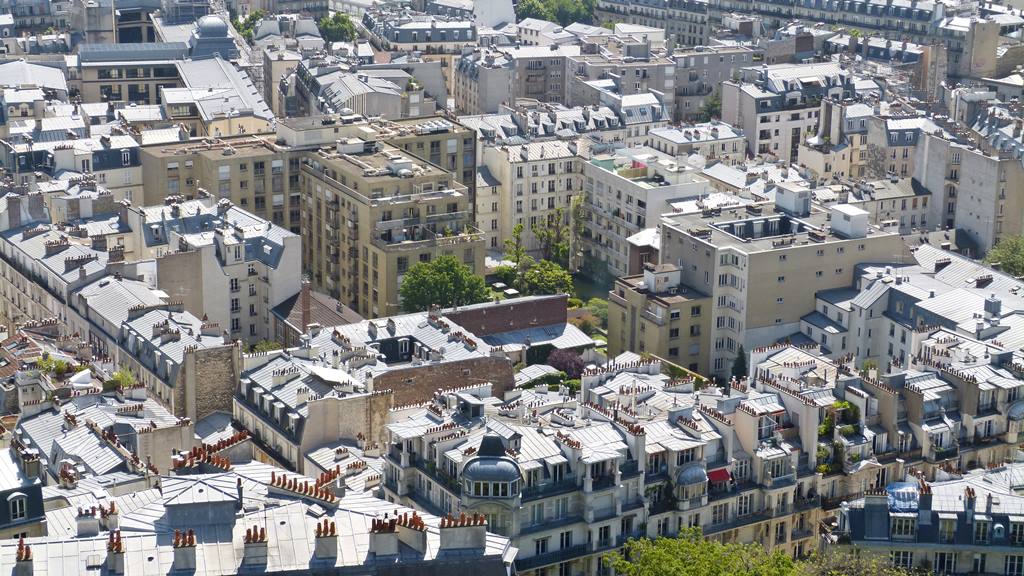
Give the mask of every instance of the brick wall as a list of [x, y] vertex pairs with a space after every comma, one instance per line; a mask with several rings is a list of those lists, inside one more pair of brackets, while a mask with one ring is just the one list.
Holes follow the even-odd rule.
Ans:
[[539, 326], [564, 323], [566, 319], [568, 297], [564, 295], [553, 295], [547, 297], [518, 300], [508, 300], [495, 304], [445, 312], [444, 316], [479, 337], [497, 333]]
[[232, 400], [239, 377], [241, 365], [241, 350], [238, 343], [209, 349], [201, 349], [187, 352], [183, 363], [184, 377], [179, 376], [175, 392], [175, 411], [177, 415], [187, 416], [196, 421], [216, 411], [232, 413]]
[[500, 357], [484, 357], [469, 360], [432, 365], [417, 366], [388, 372], [374, 378], [374, 390], [392, 390], [394, 394], [394, 404], [398, 406], [425, 402], [431, 399], [437, 389], [448, 389], [489, 382], [493, 383], [492, 394], [500, 399], [506, 391], [514, 388], [514, 375], [510, 361]]

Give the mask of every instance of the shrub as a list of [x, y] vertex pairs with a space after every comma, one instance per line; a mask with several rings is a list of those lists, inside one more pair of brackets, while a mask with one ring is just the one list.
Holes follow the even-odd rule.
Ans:
[[582, 372], [585, 367], [585, 363], [579, 354], [573, 350], [567, 349], [562, 350], [556, 349], [549, 354], [547, 360], [547, 364], [566, 373], [571, 378], [579, 378]]

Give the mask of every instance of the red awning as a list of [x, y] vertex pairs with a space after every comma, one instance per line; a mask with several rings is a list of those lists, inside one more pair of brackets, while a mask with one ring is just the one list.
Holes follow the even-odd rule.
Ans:
[[708, 477], [711, 482], [725, 482], [730, 480], [731, 478], [729, 471], [725, 468], [721, 468], [719, 469], [715, 469], [708, 472]]

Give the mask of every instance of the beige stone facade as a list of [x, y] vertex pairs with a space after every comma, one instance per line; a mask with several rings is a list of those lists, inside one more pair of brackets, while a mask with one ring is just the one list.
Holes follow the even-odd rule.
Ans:
[[343, 142], [336, 151], [323, 150], [309, 155], [302, 165], [301, 181], [304, 210], [303, 243], [304, 261], [314, 287], [336, 298], [366, 318], [392, 315], [402, 310], [398, 291], [403, 275], [414, 265], [442, 255], [453, 255], [479, 274], [484, 270], [484, 241], [472, 222], [469, 190], [457, 182], [447, 170], [386, 145], [354, 139]]
[[298, 181], [300, 158], [264, 139], [249, 137], [235, 137], [221, 140], [217, 144], [194, 142], [155, 145], [142, 148], [141, 153], [145, 200], [134, 203], [145, 205], [162, 204], [167, 196], [178, 195], [193, 199], [200, 188], [219, 198], [227, 198], [240, 207], [295, 233], [299, 233], [300, 220], [299, 189]]
[[709, 373], [711, 321], [713, 308], [711, 297], [680, 284], [680, 272], [675, 266], [647, 264], [643, 274], [618, 278], [609, 294], [608, 327], [608, 353], [613, 357], [625, 352], [650, 353], [700, 374]]

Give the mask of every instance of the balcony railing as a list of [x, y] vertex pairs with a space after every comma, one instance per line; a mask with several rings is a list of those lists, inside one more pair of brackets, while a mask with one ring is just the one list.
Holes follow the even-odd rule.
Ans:
[[942, 448], [932, 447], [929, 451], [929, 455], [928, 459], [933, 462], [937, 462], [958, 457], [959, 448], [955, 446]]
[[524, 501], [553, 496], [574, 491], [578, 489], [575, 479], [567, 479], [559, 482], [523, 487], [521, 497]]
[[621, 475], [624, 478], [629, 478], [640, 475], [639, 466], [637, 461], [628, 461], [620, 467]]
[[614, 487], [616, 484], [614, 476], [603, 475], [592, 478], [592, 491], [602, 490]]
[[557, 551], [539, 554], [525, 558], [517, 558], [515, 562], [517, 571], [521, 572], [549, 565], [573, 560], [588, 555], [593, 552], [593, 546], [588, 543], [571, 546]]

